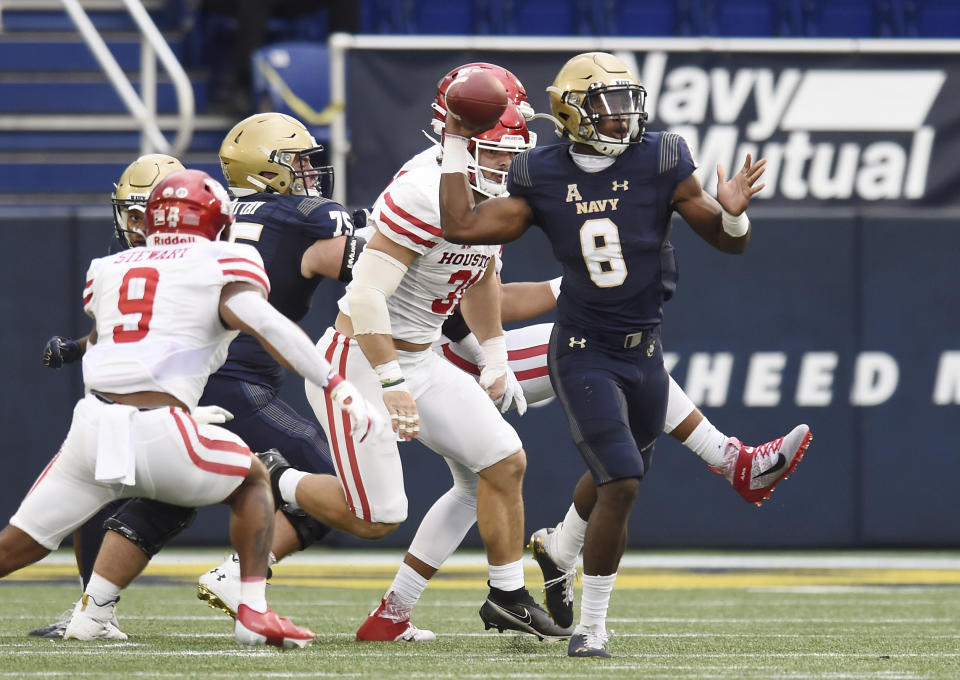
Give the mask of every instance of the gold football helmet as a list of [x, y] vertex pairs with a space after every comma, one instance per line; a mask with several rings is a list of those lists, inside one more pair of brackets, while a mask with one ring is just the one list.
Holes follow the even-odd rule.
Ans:
[[333, 182], [333, 170], [331, 166], [314, 165], [315, 160], [319, 163], [319, 156], [324, 150], [301, 122], [286, 114], [271, 112], [256, 114], [237, 123], [229, 132], [220, 147], [219, 156], [223, 173], [229, 187], [236, 196], [260, 192], [305, 195], [331, 195]]
[[552, 113], [562, 127], [562, 131], [573, 141], [588, 144], [604, 155], [618, 156], [626, 150], [627, 146], [641, 142], [647, 117], [644, 109], [646, 92], [622, 61], [611, 54], [600, 52], [588, 52], [573, 57], [561, 69], [548, 89]]
[[142, 217], [149, 194], [157, 184], [172, 172], [185, 169], [181, 162], [174, 157], [164, 154], [148, 154], [140, 157], [128, 166], [121, 175], [111, 196], [115, 229], [118, 240], [125, 248], [145, 243], [145, 231], [129, 223], [130, 211], [140, 212], [139, 219], [135, 221], [142, 225]]

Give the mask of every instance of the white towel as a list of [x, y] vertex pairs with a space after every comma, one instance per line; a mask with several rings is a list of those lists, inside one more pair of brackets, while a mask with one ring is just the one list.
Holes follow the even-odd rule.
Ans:
[[103, 405], [100, 411], [100, 418], [98, 431], [95, 480], [105, 482], [117, 482], [130, 486], [134, 484], [136, 463], [133, 446], [131, 428], [131, 420], [138, 411], [136, 407], [118, 404]]

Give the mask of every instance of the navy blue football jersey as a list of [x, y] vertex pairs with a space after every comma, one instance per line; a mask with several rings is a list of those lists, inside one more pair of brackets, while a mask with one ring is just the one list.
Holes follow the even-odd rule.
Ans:
[[[315, 290], [324, 277], [304, 278], [301, 274], [301, 263], [304, 252], [316, 241], [354, 233], [350, 213], [340, 204], [325, 198], [278, 194], [259, 193], [239, 198], [235, 209], [236, 222], [231, 229], [231, 240], [252, 245], [260, 252], [271, 284], [269, 302], [292, 321], [298, 322], [308, 313]], [[282, 381], [283, 369], [252, 336], [241, 333], [230, 345], [227, 359], [217, 375], [234, 377], [249, 382], [266, 384], [278, 389]]]
[[696, 168], [685, 140], [673, 133], [648, 132], [640, 144], [632, 145], [609, 167], [593, 174], [580, 169], [570, 156], [568, 143], [531, 149], [518, 155], [511, 164], [508, 181], [509, 195], [526, 199], [532, 208], [535, 224], [544, 231], [563, 270], [563, 280], [558, 305], [558, 322], [568, 326], [612, 333], [627, 333], [662, 322], [662, 303], [672, 295], [677, 279], [676, 261], [669, 239], [673, 195], [679, 183], [691, 175]]

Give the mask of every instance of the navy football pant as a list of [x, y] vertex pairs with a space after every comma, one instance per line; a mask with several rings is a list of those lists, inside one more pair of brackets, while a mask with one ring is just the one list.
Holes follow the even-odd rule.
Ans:
[[328, 444], [322, 431], [316, 423], [303, 417], [278, 397], [277, 390], [267, 386], [214, 375], [209, 380], [199, 401], [200, 405], [218, 405], [234, 414], [234, 419], [220, 426], [240, 436], [253, 452], [262, 452], [275, 447], [296, 468], [304, 471], [335, 475]]
[[551, 381], [566, 414], [573, 439], [598, 485], [625, 478], [642, 478], [649, 469], [656, 439], [663, 430], [665, 421], [669, 379], [663, 363], [662, 347], [657, 328], [635, 348], [627, 349], [604, 343], [578, 330], [555, 324], [549, 345], [548, 364]]

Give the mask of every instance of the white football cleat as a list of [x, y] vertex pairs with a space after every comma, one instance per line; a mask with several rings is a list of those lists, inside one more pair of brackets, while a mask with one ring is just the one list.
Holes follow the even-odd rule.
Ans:
[[205, 573], [198, 579], [197, 596], [200, 600], [206, 601], [210, 607], [221, 610], [236, 619], [241, 593], [241, 579], [239, 557], [234, 552], [225, 562]]
[[85, 593], [77, 604], [63, 634], [63, 639], [75, 639], [84, 641], [99, 640], [127, 640], [128, 636], [119, 629], [116, 617], [116, 607], [119, 597], [100, 606], [94, 599]]
[[776, 485], [794, 471], [812, 441], [812, 435], [807, 425], [802, 424], [797, 426], [784, 437], [753, 447], [744, 445], [734, 437], [728, 438], [726, 445], [729, 472], [725, 476], [740, 496], [759, 507], [763, 501], [769, 498]]

